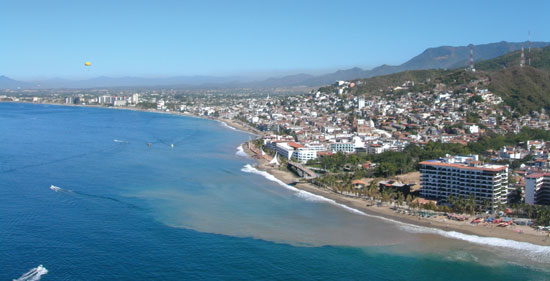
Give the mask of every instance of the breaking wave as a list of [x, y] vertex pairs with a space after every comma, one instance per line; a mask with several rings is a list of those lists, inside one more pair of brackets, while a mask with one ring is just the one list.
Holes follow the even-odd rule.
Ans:
[[40, 280], [42, 276], [48, 273], [48, 271], [43, 265], [39, 265], [39, 266], [30, 270], [17, 279], [12, 279], [15, 281], [35, 281]]
[[239, 156], [243, 157], [247, 157], [249, 156], [245, 153], [242, 145], [239, 145], [237, 148], [237, 150], [236, 155]]
[[221, 121], [218, 121], [224, 126], [230, 129], [237, 131], [239, 131], [239, 130], [229, 125], [225, 122]]
[[241, 130], [229, 125], [225, 122], [220, 120], [215, 120], [219, 122], [223, 125], [223, 126], [235, 131], [243, 132], [243, 133], [255, 135], [253, 133], [243, 130]]
[[550, 262], [550, 247], [537, 245], [526, 242], [522, 242], [494, 237], [483, 237], [475, 235], [466, 234], [455, 231], [447, 231], [436, 228], [415, 225], [376, 215], [369, 214], [343, 204], [338, 203], [334, 200], [296, 188], [285, 183], [267, 172], [259, 170], [247, 163], [241, 170], [241, 171], [260, 175], [271, 181], [275, 182], [287, 189], [295, 192], [295, 195], [308, 201], [328, 203], [342, 208], [352, 213], [365, 216], [379, 219], [393, 223], [398, 225], [402, 230], [415, 233], [421, 233], [434, 234], [453, 239], [460, 240], [480, 245], [511, 249], [519, 251], [529, 258], [538, 261]]

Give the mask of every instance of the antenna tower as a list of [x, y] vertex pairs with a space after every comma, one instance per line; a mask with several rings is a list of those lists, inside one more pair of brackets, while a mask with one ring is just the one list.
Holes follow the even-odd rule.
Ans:
[[522, 43], [521, 54], [520, 67], [524, 67], [525, 63], [524, 47]]
[[473, 52], [473, 46], [474, 45], [470, 44], [470, 59], [469, 70], [473, 72], [475, 71], [474, 65]]
[[528, 31], [528, 43], [527, 41], [528, 47], [528, 64], [530, 67], [531, 63], [531, 46], [530, 35], [530, 31]]

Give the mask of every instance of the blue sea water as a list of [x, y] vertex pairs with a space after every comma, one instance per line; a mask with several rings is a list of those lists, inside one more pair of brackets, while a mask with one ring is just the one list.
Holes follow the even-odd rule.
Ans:
[[[270, 180], [252, 167], [254, 161], [237, 153], [239, 144], [248, 139], [249, 135], [228, 128], [219, 122], [164, 114], [106, 109], [9, 103], [0, 103], [0, 280], [16, 279], [28, 272], [21, 280], [248, 280], [270, 279], [283, 280], [548, 280], [548, 248], [515, 243], [500, 239], [487, 241], [480, 238], [416, 228], [364, 215], [331, 202]], [[486, 242], [493, 246], [482, 246]]]

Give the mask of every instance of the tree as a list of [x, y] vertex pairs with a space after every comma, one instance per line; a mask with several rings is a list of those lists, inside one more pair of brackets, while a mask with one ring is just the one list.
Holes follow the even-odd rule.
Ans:
[[382, 162], [378, 167], [379, 173], [384, 175], [386, 177], [392, 176], [396, 174], [397, 168], [393, 163], [387, 162]]

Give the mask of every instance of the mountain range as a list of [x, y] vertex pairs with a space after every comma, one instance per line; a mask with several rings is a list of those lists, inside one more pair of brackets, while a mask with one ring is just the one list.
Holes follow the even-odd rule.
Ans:
[[[356, 67], [320, 75], [312, 75], [303, 73], [254, 81], [250, 78], [237, 76], [225, 76], [221, 77], [211, 76], [180, 76], [165, 78], [113, 77], [102, 76], [86, 80], [70, 80], [58, 78], [40, 81], [28, 82], [17, 81], [5, 76], [0, 76], [0, 89], [40, 89], [63, 88], [99, 88], [122, 87], [163, 87], [184, 88], [235, 87], [251, 87], [266, 88], [304, 86], [312, 87], [330, 84], [338, 80], [350, 80], [390, 74], [410, 70], [439, 69], [453, 69], [469, 65], [470, 46], [441, 46], [433, 48], [429, 48], [401, 65], [383, 65], [367, 70]], [[474, 61], [479, 61], [492, 59], [520, 49], [527, 44], [501, 41], [503, 42], [476, 45], [472, 45]], [[531, 48], [539, 48], [550, 46], [550, 42], [531, 42]]]

